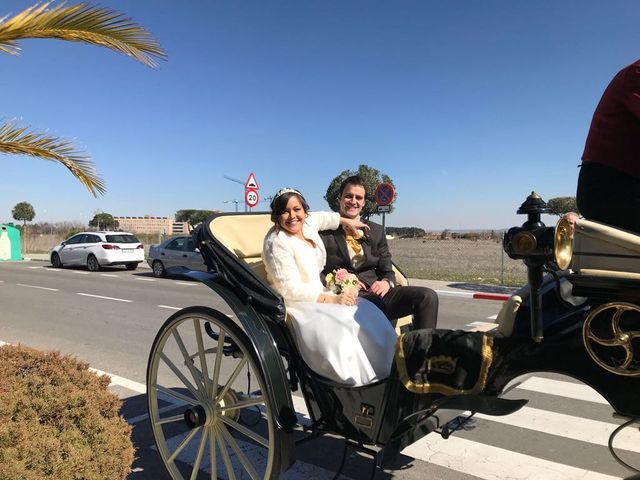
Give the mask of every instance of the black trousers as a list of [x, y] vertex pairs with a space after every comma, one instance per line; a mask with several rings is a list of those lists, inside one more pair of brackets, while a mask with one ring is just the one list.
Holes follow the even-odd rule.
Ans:
[[589, 220], [593, 220], [640, 234], [640, 180], [617, 170], [597, 163], [583, 163], [579, 175], [576, 200], [581, 214]]
[[413, 315], [412, 324], [413, 330], [429, 328], [436, 328], [439, 302], [436, 292], [431, 289], [426, 287], [410, 286], [398, 286], [390, 289], [388, 293], [382, 298], [372, 293], [363, 293], [361, 296], [371, 301], [379, 307], [389, 319], [397, 319], [409, 315]]

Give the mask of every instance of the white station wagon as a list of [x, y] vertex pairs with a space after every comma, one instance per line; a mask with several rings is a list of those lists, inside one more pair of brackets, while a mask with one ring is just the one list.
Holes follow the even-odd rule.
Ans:
[[144, 259], [144, 250], [143, 245], [135, 235], [126, 232], [106, 231], [99, 232], [81, 232], [74, 235], [53, 248], [50, 255], [51, 263], [54, 268], [76, 265], [85, 265], [89, 271], [98, 271], [102, 266], [123, 265], [129, 270], [135, 270]]

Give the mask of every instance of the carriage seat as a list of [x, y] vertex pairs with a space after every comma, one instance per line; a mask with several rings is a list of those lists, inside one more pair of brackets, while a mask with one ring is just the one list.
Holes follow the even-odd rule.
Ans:
[[573, 256], [570, 268], [577, 274], [585, 275], [640, 279], [640, 235], [598, 222], [584, 219], [578, 219], [575, 225], [573, 247]]
[[[215, 232], [216, 239], [248, 265], [263, 283], [268, 284], [264, 263], [261, 258], [264, 238], [269, 229], [273, 226], [269, 213], [254, 213], [241, 215], [222, 215], [214, 217], [209, 226], [211, 232]], [[395, 327], [398, 335], [405, 326], [411, 326], [411, 317], [407, 316], [397, 320]], [[397, 284], [407, 286], [408, 282], [407, 278], [394, 266]]]

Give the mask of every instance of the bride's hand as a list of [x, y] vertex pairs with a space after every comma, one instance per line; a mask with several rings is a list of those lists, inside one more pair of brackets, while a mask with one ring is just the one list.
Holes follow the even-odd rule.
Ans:
[[339, 304], [343, 305], [352, 306], [356, 304], [357, 292], [357, 288], [349, 288], [340, 294], [336, 296]]

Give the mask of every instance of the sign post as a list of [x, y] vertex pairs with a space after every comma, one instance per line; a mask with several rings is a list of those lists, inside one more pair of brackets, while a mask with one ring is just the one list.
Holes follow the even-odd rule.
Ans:
[[257, 181], [253, 172], [251, 172], [248, 177], [245, 183], [245, 204], [249, 207], [249, 211], [258, 204], [259, 200], [259, 196], [258, 191], [259, 187]]
[[388, 183], [381, 183], [377, 185], [374, 193], [374, 197], [377, 205], [378, 205], [378, 213], [382, 213], [382, 221], [383, 231], [386, 235], [385, 221], [385, 217], [386, 213], [390, 212], [391, 207], [390, 206], [394, 200], [395, 196], [395, 190], [392, 184]]

